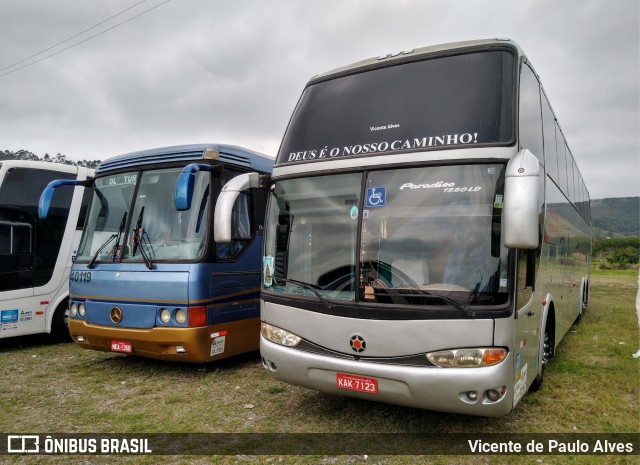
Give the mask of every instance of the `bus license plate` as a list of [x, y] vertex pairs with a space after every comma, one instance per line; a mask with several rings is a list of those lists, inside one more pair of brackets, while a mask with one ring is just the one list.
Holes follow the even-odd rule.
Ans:
[[122, 341], [118, 341], [112, 340], [111, 343], [111, 350], [116, 352], [131, 353], [132, 353], [132, 345], [130, 342]]
[[378, 394], [378, 380], [374, 378], [364, 377], [356, 375], [340, 373], [337, 373], [336, 378], [336, 383], [337, 387], [350, 390], [374, 394]]

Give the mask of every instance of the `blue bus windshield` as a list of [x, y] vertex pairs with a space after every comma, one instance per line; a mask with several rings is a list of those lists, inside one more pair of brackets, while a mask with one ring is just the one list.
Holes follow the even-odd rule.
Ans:
[[[85, 227], [77, 260], [92, 260], [95, 255], [97, 261], [141, 261], [149, 259], [153, 261], [174, 260], [195, 260], [202, 254], [208, 218], [209, 190], [209, 173], [197, 173], [192, 208], [186, 211], [176, 211], [174, 204], [174, 187], [181, 168], [173, 168], [113, 174], [96, 179], [90, 214]], [[98, 250], [113, 236], [112, 241], [102, 250]], [[130, 224], [128, 231], [123, 231], [123, 224]]]

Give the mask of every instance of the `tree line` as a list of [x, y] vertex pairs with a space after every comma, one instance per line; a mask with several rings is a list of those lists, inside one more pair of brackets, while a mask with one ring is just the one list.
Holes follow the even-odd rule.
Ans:
[[594, 258], [602, 262], [600, 268], [606, 268], [623, 269], [633, 265], [637, 265], [640, 261], [640, 237], [609, 237], [605, 238], [594, 238], [592, 252]]
[[[616, 268], [624, 268], [640, 263], [640, 237], [601, 237], [607, 235], [621, 235], [636, 236], [640, 234], [638, 226], [639, 198], [616, 198], [595, 200], [591, 201], [594, 231], [593, 250], [593, 257], [607, 267]], [[46, 154], [42, 158], [27, 150], [19, 150], [15, 152], [5, 150], [0, 152], [0, 160], [27, 160], [40, 161], [72, 165], [95, 169], [102, 160], [88, 160], [74, 161], [59, 153], [54, 156]]]
[[25, 150], [19, 150], [15, 152], [7, 150], [0, 151], [0, 161], [5, 160], [23, 160], [40, 161], [64, 164], [89, 168], [94, 170], [102, 160], [88, 160], [84, 159], [80, 161], [69, 160], [64, 154], [59, 153], [54, 156], [50, 156], [47, 152], [42, 158], [29, 151]]

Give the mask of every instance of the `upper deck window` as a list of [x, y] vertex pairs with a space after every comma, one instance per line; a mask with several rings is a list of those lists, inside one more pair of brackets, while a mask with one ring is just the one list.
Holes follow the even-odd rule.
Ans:
[[286, 132], [276, 164], [308, 162], [316, 160], [434, 149], [450, 146], [471, 146], [479, 144], [508, 144], [514, 141], [513, 121], [514, 107], [514, 58], [510, 52], [495, 50], [440, 57], [375, 69], [312, 84], [305, 89]]

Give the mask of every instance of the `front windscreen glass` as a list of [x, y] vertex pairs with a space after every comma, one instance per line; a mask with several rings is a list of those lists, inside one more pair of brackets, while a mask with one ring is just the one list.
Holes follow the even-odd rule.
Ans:
[[267, 237], [263, 262], [263, 286], [274, 292], [307, 297], [312, 299], [325, 298], [344, 300], [354, 300], [356, 285], [354, 278], [356, 265], [358, 213], [362, 174], [347, 174], [341, 175], [279, 181], [271, 193], [267, 223]]
[[502, 165], [430, 167], [371, 172], [367, 178], [360, 257], [361, 297], [362, 301], [403, 305], [430, 305], [442, 303], [440, 297], [450, 299], [461, 305], [495, 305], [507, 302], [507, 249], [501, 246], [500, 234], [504, 175]]
[[148, 263], [165, 260], [195, 260], [203, 252], [210, 200], [209, 173], [197, 173], [191, 209], [181, 212], [176, 210], [174, 200], [175, 185], [182, 168], [173, 168], [111, 175], [96, 179], [90, 214], [86, 224], [80, 248], [78, 259], [102, 261], [144, 261]]
[[369, 156], [396, 152], [421, 151], [449, 146], [471, 146], [479, 144], [505, 144], [513, 142], [514, 86], [514, 58], [507, 51], [486, 51], [437, 58], [385, 67], [340, 77], [310, 85], [304, 90], [285, 135], [276, 164], [305, 162], [359, 156]]
[[93, 196], [89, 216], [86, 222], [78, 253], [77, 260], [91, 260], [102, 261], [115, 259], [116, 244], [122, 242], [126, 233], [125, 229], [138, 175], [137, 171], [96, 178], [94, 182]]
[[369, 172], [365, 177], [364, 198], [360, 199], [362, 173], [278, 181], [273, 190], [269, 204], [265, 256], [263, 260], [263, 288], [266, 292], [303, 296], [325, 302], [347, 300], [369, 304], [424, 308], [454, 306], [468, 314], [468, 307], [478, 308], [505, 304], [508, 300], [507, 249], [501, 245], [501, 217], [503, 197], [504, 165], [481, 165], [410, 168]]

